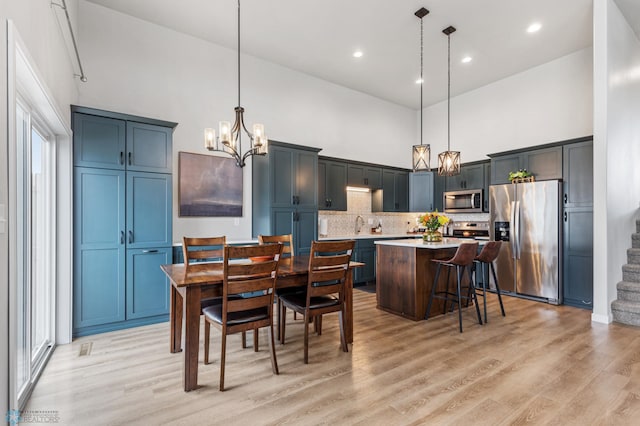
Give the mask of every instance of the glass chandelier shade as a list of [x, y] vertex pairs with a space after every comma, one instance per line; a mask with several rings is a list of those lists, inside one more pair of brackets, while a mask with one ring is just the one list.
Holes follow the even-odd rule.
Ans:
[[451, 34], [457, 30], [454, 27], [450, 26], [443, 30], [443, 34], [447, 35], [448, 43], [448, 84], [447, 107], [447, 150], [438, 155], [438, 175], [443, 176], [452, 176], [460, 173], [460, 151], [451, 151], [450, 146], [450, 103], [451, 71], [450, 38]]
[[[237, 1], [238, 9], [238, 28], [237, 41], [238, 47], [237, 51], [238, 79], [238, 105], [235, 109], [235, 120], [232, 126], [229, 121], [221, 121], [219, 124], [219, 134], [217, 138], [214, 128], [205, 128], [204, 133], [204, 138], [205, 148], [210, 151], [223, 152], [232, 156], [236, 161], [237, 167], [244, 167], [246, 158], [252, 155], [264, 155], [267, 153], [268, 139], [266, 138], [263, 125], [257, 123], [252, 126], [252, 133], [246, 128], [244, 121], [244, 109], [240, 103], [240, 0]], [[242, 134], [243, 132], [248, 136], [251, 144], [249, 149], [242, 155]]]
[[420, 91], [420, 145], [413, 145], [412, 152], [412, 161], [413, 171], [426, 171], [430, 170], [430, 156], [431, 152], [429, 144], [423, 144], [423, 93], [424, 80], [423, 77], [423, 17], [430, 13], [424, 6], [414, 13], [420, 20]]

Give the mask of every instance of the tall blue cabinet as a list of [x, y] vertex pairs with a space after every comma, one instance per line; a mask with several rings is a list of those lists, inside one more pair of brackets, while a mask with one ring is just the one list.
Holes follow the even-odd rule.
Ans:
[[74, 270], [73, 297], [73, 335], [81, 336], [168, 320], [169, 304], [169, 282], [158, 266], [172, 262], [172, 136], [174, 123], [82, 107], [72, 106], [72, 125], [74, 132]]

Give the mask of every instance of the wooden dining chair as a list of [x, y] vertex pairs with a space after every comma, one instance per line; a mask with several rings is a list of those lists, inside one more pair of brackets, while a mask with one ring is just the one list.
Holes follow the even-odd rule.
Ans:
[[[273, 374], [279, 374], [276, 357], [273, 324], [273, 300], [276, 282], [278, 264], [282, 253], [282, 244], [270, 244], [254, 246], [224, 246], [223, 287], [222, 304], [211, 305], [203, 309], [206, 322], [221, 329], [221, 353], [219, 390], [224, 391], [224, 381], [226, 350], [226, 336], [235, 333], [269, 327], [270, 337], [269, 342]], [[209, 348], [209, 339], [207, 335], [205, 342], [205, 358], [208, 358]], [[245, 296], [237, 298], [240, 294]]]
[[343, 351], [348, 352], [345, 333], [345, 284], [355, 241], [351, 240], [344, 241], [327, 241], [323, 242], [313, 241], [310, 254], [306, 292], [302, 292], [283, 294], [280, 298], [282, 305], [278, 318], [281, 341], [284, 345], [286, 324], [286, 310], [287, 308], [304, 315], [304, 364], [308, 363], [308, 354], [309, 326], [310, 318], [333, 312], [339, 312], [339, 321], [341, 345]]
[[[183, 261], [188, 271], [193, 264], [199, 264], [203, 262], [222, 261], [224, 254], [224, 247], [226, 244], [226, 236], [218, 237], [183, 237]], [[221, 297], [213, 297], [201, 300], [201, 310], [209, 306], [223, 303]], [[210, 334], [210, 326], [205, 320], [205, 331], [204, 329], [205, 338], [208, 339]], [[246, 333], [242, 333], [242, 347], [246, 349]], [[254, 350], [257, 351], [257, 331], [254, 334]], [[208, 356], [205, 356], [204, 364], [209, 364]]]

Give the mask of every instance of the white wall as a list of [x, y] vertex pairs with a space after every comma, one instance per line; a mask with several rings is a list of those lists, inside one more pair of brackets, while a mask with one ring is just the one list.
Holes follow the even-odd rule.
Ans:
[[[7, 100], [7, 39], [6, 20], [11, 19], [19, 32], [44, 82], [50, 90], [59, 110], [68, 111], [69, 104], [75, 101], [77, 94], [77, 83], [73, 78], [73, 64], [67, 50], [62, 32], [59, 25], [56, 11], [51, 8], [49, 0], [11, 0], [2, 2], [0, 10], [0, 78], [0, 98]], [[4, 313], [0, 318], [0, 372], [0, 415], [4, 415], [8, 408], [8, 375], [9, 371], [8, 360], [9, 341], [8, 336], [8, 290], [10, 281], [8, 260], [9, 244], [8, 233], [0, 233], [0, 312]], [[16, 206], [8, 206], [8, 177], [9, 161], [7, 157], [8, 148], [7, 131], [7, 101], [0, 103], [0, 147], [0, 181], [0, 204], [5, 206], [5, 216]], [[75, 19], [77, 7], [77, 0], [67, 0], [71, 16]]]
[[[219, 120], [233, 121], [233, 108], [237, 105], [236, 52], [102, 7], [82, 0], [80, 4], [80, 47], [89, 81], [81, 87], [79, 104], [87, 106], [178, 122], [174, 135], [174, 219], [173, 238], [177, 243], [183, 235], [225, 234], [230, 240], [251, 237], [251, 166], [244, 169], [244, 214], [236, 227], [232, 218], [178, 218], [177, 161], [179, 150], [207, 154], [203, 147], [203, 128], [216, 127]], [[321, 148], [323, 155], [380, 163], [409, 168], [411, 164], [410, 146], [415, 142], [416, 116], [414, 111], [378, 99], [256, 58], [242, 55], [242, 102], [248, 127], [255, 122], [264, 123], [267, 136], [271, 139]]]
[[[494, 153], [590, 135], [593, 131], [592, 62], [592, 48], [587, 48], [458, 96], [451, 99], [451, 150], [461, 151], [462, 163], [487, 159], [486, 154]], [[423, 132], [424, 142], [431, 144], [432, 166], [437, 166], [437, 154], [447, 149], [447, 100], [423, 109], [424, 128]], [[452, 75], [452, 87], [455, 83], [455, 75]]]
[[627, 263], [626, 249], [631, 245], [630, 234], [634, 233], [640, 199], [640, 169], [636, 166], [640, 155], [640, 59], [640, 42], [613, 0], [595, 1], [594, 15], [595, 55], [597, 60], [594, 75], [595, 106], [594, 165], [595, 178], [594, 239], [605, 244], [595, 244], [594, 258], [598, 259], [594, 271], [594, 302], [593, 319], [605, 323], [611, 320], [610, 303], [616, 299], [616, 283], [622, 280], [621, 266]]

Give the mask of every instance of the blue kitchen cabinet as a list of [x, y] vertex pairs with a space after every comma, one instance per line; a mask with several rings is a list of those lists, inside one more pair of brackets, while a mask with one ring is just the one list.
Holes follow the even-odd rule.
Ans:
[[409, 174], [409, 212], [426, 212], [434, 210], [434, 172], [414, 172]]
[[146, 318], [161, 315], [166, 315], [169, 311], [169, 289], [170, 284], [168, 278], [160, 268], [160, 265], [172, 263], [172, 247], [163, 248], [133, 249], [127, 249], [126, 292], [126, 319], [133, 319]]
[[125, 171], [91, 168], [76, 167], [74, 173], [74, 285], [73, 320], [74, 331], [86, 327], [125, 320], [125, 207], [124, 203], [125, 189]]
[[168, 320], [169, 289], [167, 280], [159, 265], [172, 263], [172, 176], [171, 171], [172, 129], [177, 124], [81, 107], [72, 107], [74, 135], [74, 267], [73, 335], [80, 336]]

